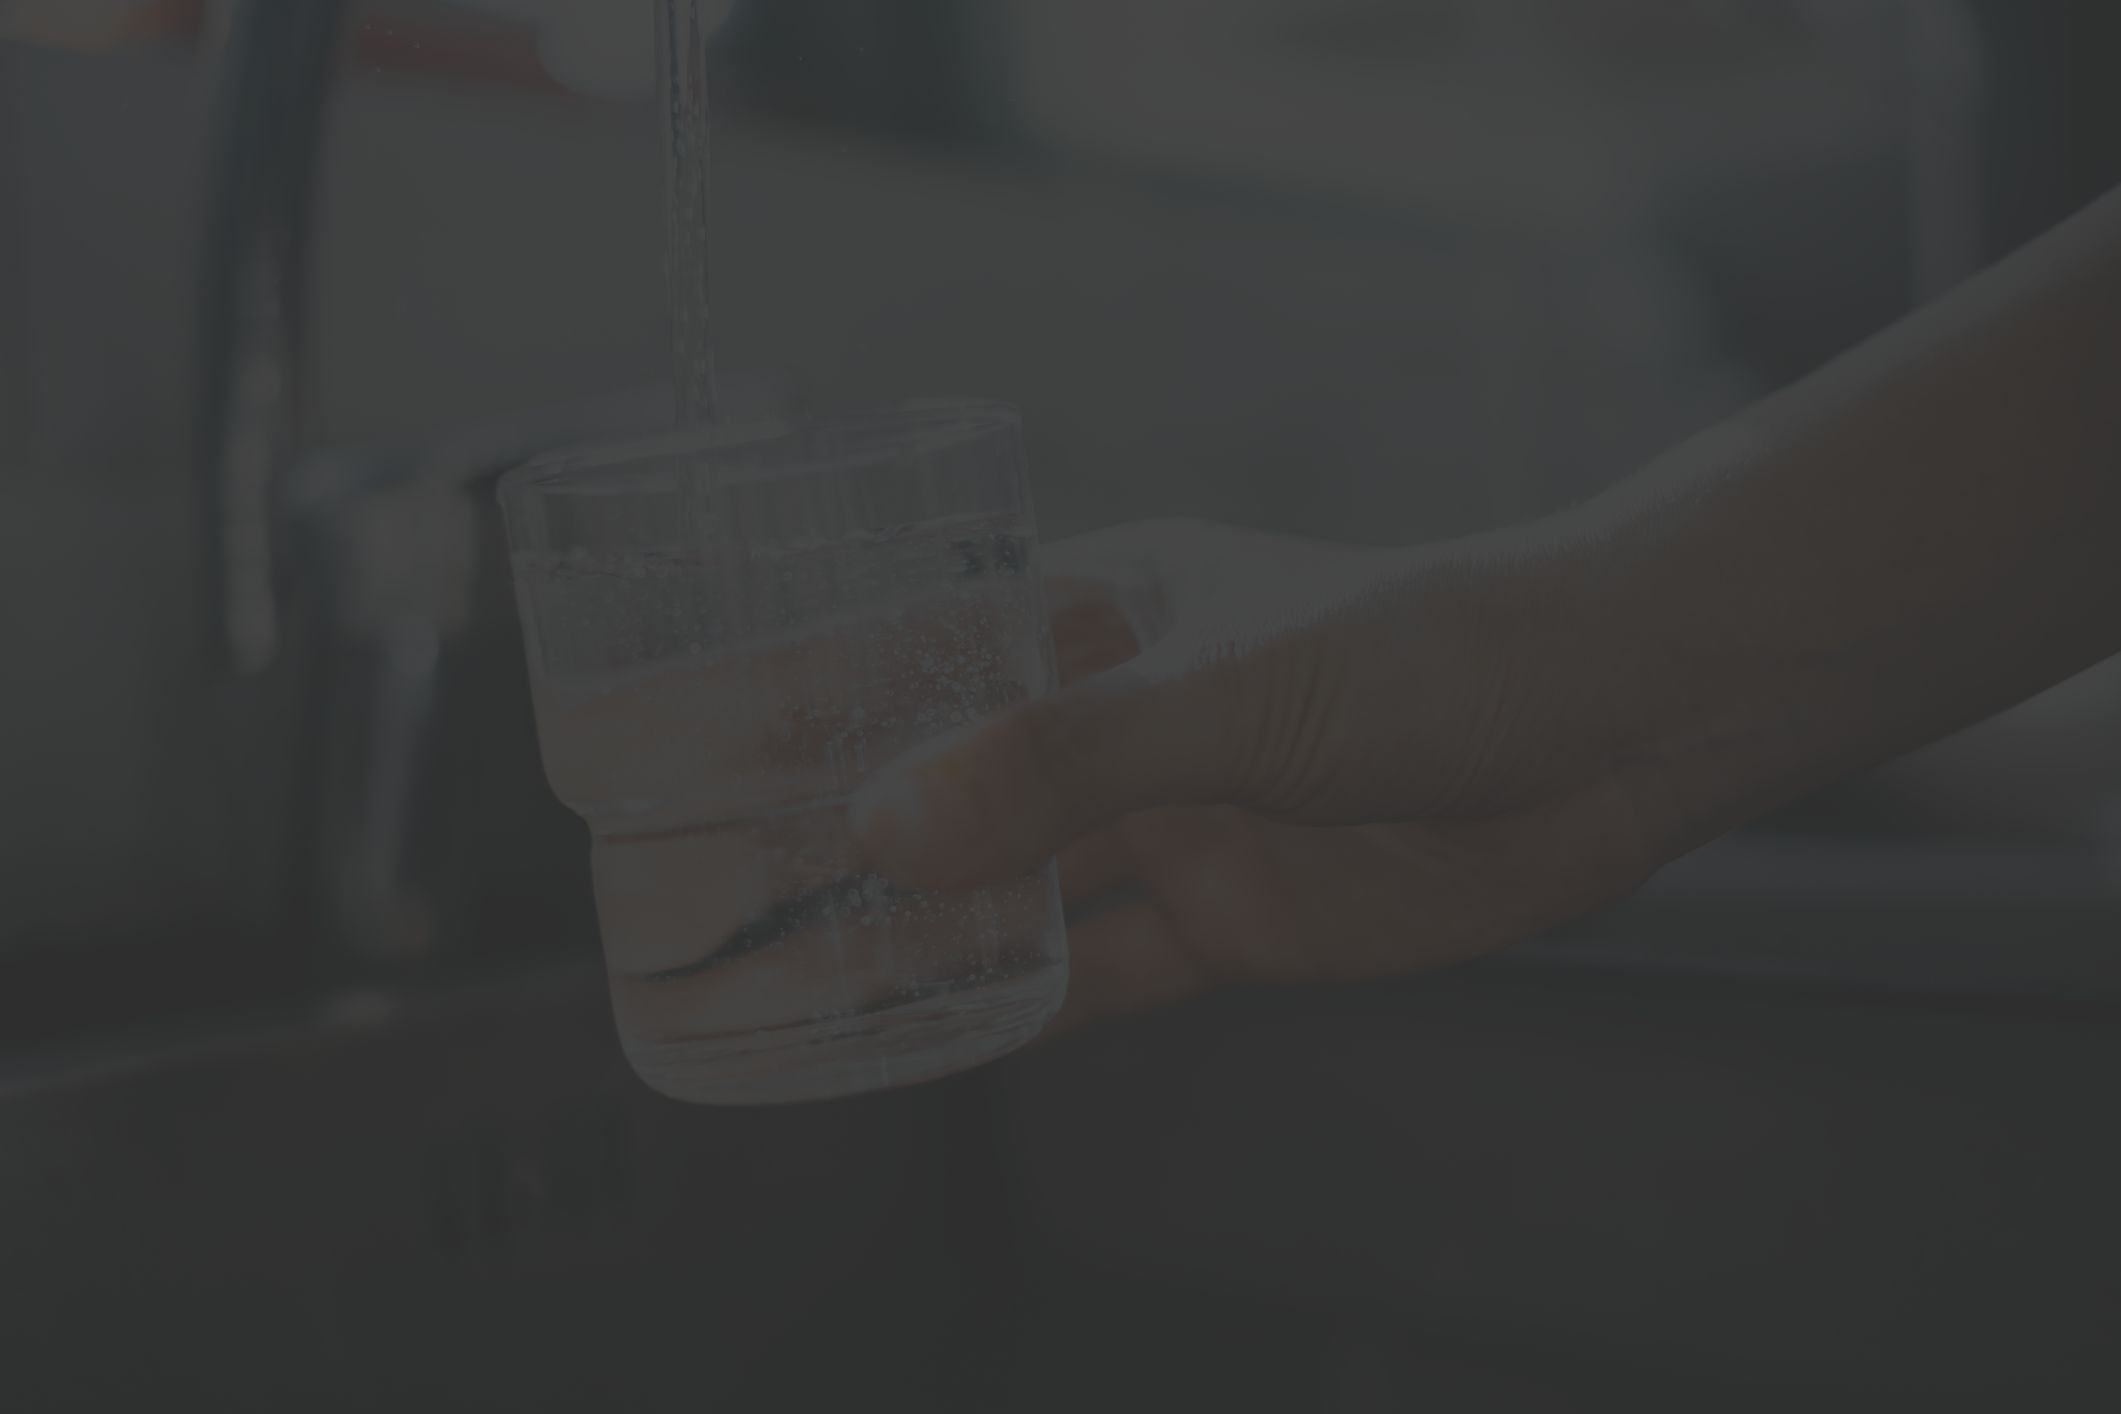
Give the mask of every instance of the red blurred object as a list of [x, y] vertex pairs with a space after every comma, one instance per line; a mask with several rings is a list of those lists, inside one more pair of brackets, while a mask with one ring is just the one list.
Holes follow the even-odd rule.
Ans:
[[[349, 59], [367, 70], [414, 73], [502, 85], [553, 94], [569, 92], [551, 76], [539, 55], [533, 33], [526, 26], [499, 19], [437, 19], [429, 6], [394, 14], [387, 6], [362, 6], [349, 38]], [[206, 26], [207, 0], [0, 0], [0, 39], [96, 53], [146, 43], [198, 40]]]
[[0, 0], [0, 38], [78, 50], [97, 51], [174, 38], [196, 37], [204, 23], [206, 0]]
[[568, 91], [552, 78], [539, 55], [533, 34], [526, 26], [501, 20], [438, 21], [428, 17], [400, 17], [371, 10], [363, 13], [350, 40], [352, 61], [363, 68], [414, 73], [499, 84], [559, 95]]

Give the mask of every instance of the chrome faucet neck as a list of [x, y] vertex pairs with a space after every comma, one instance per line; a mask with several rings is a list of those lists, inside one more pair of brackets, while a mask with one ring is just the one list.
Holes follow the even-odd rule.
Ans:
[[200, 341], [195, 429], [213, 654], [225, 666], [246, 674], [264, 670], [277, 654], [281, 632], [277, 486], [294, 445], [301, 370], [302, 301], [309, 214], [329, 75], [345, 10], [344, 0], [230, 0], [215, 20], [220, 37], [209, 192], [197, 326]]

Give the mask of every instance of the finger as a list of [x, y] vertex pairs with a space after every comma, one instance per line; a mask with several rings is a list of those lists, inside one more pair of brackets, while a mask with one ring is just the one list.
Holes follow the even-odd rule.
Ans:
[[1049, 596], [1049, 615], [1052, 626], [1060, 684], [1066, 685], [1119, 666], [1136, 656], [1144, 646], [1135, 627], [1122, 609], [1091, 586], [1083, 586], [1063, 597]]
[[1136, 880], [1139, 872], [1135, 854], [1118, 831], [1107, 830], [1094, 833], [1074, 843], [1060, 853], [1059, 863], [1063, 900], [1070, 903], [1096, 899]]
[[1038, 551], [1038, 561], [1051, 603], [1059, 610], [1088, 597], [1117, 610], [1127, 623], [1139, 647], [1157, 642], [1167, 629], [1172, 615], [1170, 565], [1198, 530], [1187, 522], [1149, 521], [1129, 523], [1047, 544]]
[[905, 884], [935, 888], [963, 887], [1030, 872], [1089, 831], [1142, 809], [1162, 805], [1218, 803], [1235, 789], [1242, 724], [1229, 665], [1177, 677], [1146, 671], [1144, 660], [1078, 683], [971, 729], [934, 741], [890, 766], [858, 794], [849, 816], [853, 832], [878, 869]]
[[1103, 1022], [1174, 1004], [1208, 990], [1209, 980], [1187, 955], [1163, 910], [1152, 901], [1104, 912], [1069, 931], [1070, 981], [1065, 1003], [1040, 1039], [1042, 1043]]
[[1189, 523], [1163, 520], [1127, 521], [1104, 528], [1044, 542], [1036, 552], [1043, 573], [1110, 584], [1151, 579], [1182, 532], [1173, 528]]

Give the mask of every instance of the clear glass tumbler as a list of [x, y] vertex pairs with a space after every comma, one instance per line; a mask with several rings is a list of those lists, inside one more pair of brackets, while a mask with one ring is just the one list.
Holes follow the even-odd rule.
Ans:
[[1053, 689], [1053, 645], [1033, 560], [1036, 536], [1018, 415], [1001, 404], [935, 401], [813, 425], [704, 429], [644, 444], [555, 453], [512, 473], [502, 486], [547, 776], [557, 795], [591, 827], [600, 925], [620, 1031], [634, 1067], [652, 1087], [683, 1101], [740, 1105], [822, 1099], [933, 1079], [997, 1058], [1033, 1037], [1057, 1010], [1066, 986], [1066, 941], [1055, 869], [982, 891], [944, 895], [905, 891], [863, 869], [845, 820], [850, 795], [876, 770], [919, 743]]

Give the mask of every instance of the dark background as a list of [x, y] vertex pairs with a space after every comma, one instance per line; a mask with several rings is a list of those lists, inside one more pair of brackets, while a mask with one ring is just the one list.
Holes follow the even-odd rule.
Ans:
[[[1224, 998], [910, 1093], [784, 1113], [684, 1110], [631, 1079], [608, 1032], [580, 827], [544, 792], [487, 475], [519, 443], [652, 404], [666, 368], [659, 135], [651, 106], [593, 91], [525, 26], [459, 4], [358, 2], [307, 47], [292, 3], [255, 71], [235, 64], [217, 6], [0, 4], [0, 564], [0, 1379], [6, 1409], [145, 1408], [192, 1397], [224, 1409], [1045, 1409], [2108, 1408], [2121, 1399], [2121, 1153], [2111, 1120], [2121, 1065], [2121, 673], [2109, 668], [1683, 861], [1626, 908], [1451, 976], [1343, 993]], [[1529, 517], [1583, 495], [1864, 337], [2121, 181], [2121, 16], [2107, 3], [1206, 3], [1202, 0], [752, 0], [717, 39], [716, 297], [724, 366], [822, 407], [962, 391], [1022, 404], [1047, 534], [1180, 513], [1348, 539], [1417, 542]], [[229, 661], [214, 399], [244, 270], [227, 252], [294, 252], [275, 285], [293, 339], [267, 505], [279, 636], [263, 662]]]

